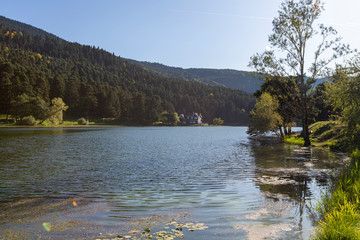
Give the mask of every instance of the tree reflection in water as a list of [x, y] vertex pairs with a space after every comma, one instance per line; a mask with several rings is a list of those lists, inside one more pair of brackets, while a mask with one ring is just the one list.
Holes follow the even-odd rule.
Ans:
[[304, 218], [307, 217], [313, 226], [317, 223], [311, 216], [311, 200], [314, 204], [328, 184], [330, 180], [331, 173], [342, 165], [344, 161], [341, 161], [342, 155], [336, 154], [320, 148], [303, 148], [300, 146], [284, 144], [277, 140], [276, 138], [268, 136], [249, 140], [255, 164], [255, 176], [254, 181], [269, 202], [274, 204], [275, 211], [271, 210], [271, 206], [267, 206], [268, 210], [263, 210], [263, 215], [278, 211], [283, 211], [288, 209], [279, 207], [279, 202], [284, 202], [291, 206], [293, 215], [297, 223], [297, 231], [302, 232], [304, 229]]

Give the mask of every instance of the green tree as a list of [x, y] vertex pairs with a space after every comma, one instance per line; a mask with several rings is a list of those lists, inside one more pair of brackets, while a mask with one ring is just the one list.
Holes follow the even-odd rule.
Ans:
[[281, 131], [279, 132], [283, 123], [283, 121], [280, 115], [277, 111], [279, 104], [277, 100], [268, 93], [265, 92], [260, 96], [255, 105], [255, 108], [251, 112], [251, 117], [249, 127], [247, 133], [253, 136], [261, 135], [270, 132], [276, 133], [280, 137], [284, 137]]
[[[327, 94], [330, 104], [332, 104], [334, 108], [340, 111], [340, 119], [344, 122], [346, 127], [344, 132], [347, 139], [350, 143], [352, 145], [359, 141], [360, 135], [359, 131], [360, 129], [360, 86], [360, 69], [352, 68], [344, 68], [339, 66], [333, 75], [331, 84], [327, 84]], [[359, 58], [355, 60], [360, 64], [360, 60]]]
[[145, 122], [145, 96], [143, 93], [139, 92], [137, 92], [133, 97], [132, 101], [132, 105], [129, 114], [130, 114], [130, 118], [133, 122], [137, 123], [142, 124]]
[[[295, 91], [299, 98], [301, 109], [297, 114], [302, 123], [305, 146], [310, 146], [309, 132], [308, 128], [312, 102], [309, 94], [317, 78], [325, 74], [328, 65], [335, 60], [352, 52], [349, 46], [341, 43], [341, 38], [337, 37], [337, 31], [331, 27], [326, 27], [321, 24], [316, 26], [315, 21], [320, 15], [323, 10], [323, 5], [320, 0], [301, 0], [297, 2], [293, 0], [285, 0], [281, 5], [279, 12], [279, 16], [273, 20], [273, 31], [268, 40], [273, 50], [252, 56], [249, 66], [255, 68], [257, 75], [266, 78], [277, 77], [286, 78], [295, 83]], [[306, 54], [311, 40], [318, 36], [321, 38], [314, 53], [313, 60], [310, 60]], [[322, 57], [328, 55], [324, 53], [330, 53], [330, 57]]]
[[145, 111], [146, 117], [146, 121], [151, 123], [157, 121], [157, 119], [158, 119], [162, 109], [161, 104], [162, 104], [160, 96], [156, 95], [155, 96], [149, 97], [147, 99], [145, 104], [146, 108]]
[[50, 92], [50, 94], [52, 98], [59, 97], [64, 98], [65, 94], [66, 87], [64, 77], [63, 75], [57, 74], [52, 81]]
[[220, 117], [218, 118], [214, 118], [213, 120], [213, 124], [216, 125], [223, 125], [224, 121], [224, 119], [223, 121]]
[[173, 112], [174, 113], [169, 113], [166, 111], [165, 111], [160, 114], [158, 121], [164, 123], [162, 124], [173, 125], [177, 125], [180, 121], [178, 114], [179, 113]]
[[258, 99], [263, 93], [267, 92], [272, 96], [276, 98], [279, 103], [277, 110], [283, 120], [283, 131], [285, 135], [291, 135], [291, 127], [295, 124], [293, 120], [297, 118], [297, 113], [301, 110], [300, 101], [298, 95], [296, 91], [296, 87], [294, 82], [287, 78], [283, 79], [281, 78], [271, 77], [273, 78], [266, 79], [262, 85], [261, 84], [261, 89], [255, 92], [254, 94]]
[[37, 96], [33, 97], [23, 93], [15, 98], [15, 99], [12, 103], [11, 109], [11, 113], [16, 117], [22, 119], [23, 117], [32, 115], [33, 116], [37, 119], [39, 119], [43, 121], [48, 118], [49, 110], [48, 103], [47, 103], [41, 98]]
[[62, 98], [55, 98], [51, 100], [51, 105], [49, 109], [49, 113], [48, 118], [53, 124], [57, 124], [63, 120], [63, 111], [66, 111], [68, 108], [65, 103], [64, 103]]
[[12, 88], [12, 83], [10, 78], [12, 70], [11, 65], [7, 63], [0, 65], [0, 113], [6, 114], [6, 115], [10, 114], [11, 106], [11, 101], [15, 99], [14, 98]]
[[315, 111], [315, 121], [326, 121], [330, 119], [331, 115], [334, 110], [330, 103], [329, 102], [328, 97], [326, 93], [327, 92], [325, 83], [320, 83], [316, 88], [313, 95], [315, 103], [314, 105]]

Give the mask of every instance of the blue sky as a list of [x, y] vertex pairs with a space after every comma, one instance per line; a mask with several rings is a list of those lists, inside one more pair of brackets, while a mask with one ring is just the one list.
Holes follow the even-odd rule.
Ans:
[[[252, 55], [258, 52], [263, 52], [268, 44], [267, 40], [272, 28], [272, 20], [276, 15], [282, 0], [114, 0], [63, 0], [59, 1], [39, 0], [8, 0], [1, 2], [0, 15], [38, 27], [67, 40], [80, 43], [99, 47], [123, 57], [144, 61], [156, 62], [171, 66], [187, 68], [193, 67], [206, 68], [250, 70], [247, 66]], [[358, 13], [360, 6], [360, 0], [325, 0], [325, 10], [319, 22], [334, 26], [343, 38], [344, 42], [350, 43], [353, 48], [360, 48], [360, 17]]]

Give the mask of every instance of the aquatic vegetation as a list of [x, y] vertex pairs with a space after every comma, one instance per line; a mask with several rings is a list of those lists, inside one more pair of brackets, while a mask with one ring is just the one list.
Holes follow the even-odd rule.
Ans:
[[178, 238], [185, 238], [185, 231], [191, 232], [199, 230], [204, 230], [208, 228], [204, 223], [180, 223], [173, 221], [169, 223], [162, 227], [162, 230], [152, 233], [151, 232], [151, 228], [148, 227], [141, 231], [135, 229], [128, 232], [128, 233], [133, 235], [118, 235], [117, 237], [107, 238], [98, 238], [95, 240], [117, 240], [122, 239], [141, 240], [145, 239], [168, 240], [172, 240]]

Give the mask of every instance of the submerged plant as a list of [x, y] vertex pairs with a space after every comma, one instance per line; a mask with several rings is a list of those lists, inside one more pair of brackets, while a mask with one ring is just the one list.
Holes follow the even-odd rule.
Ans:
[[151, 233], [151, 228], [149, 227], [145, 228], [141, 233], [137, 230], [132, 230], [127, 233], [133, 234], [131, 235], [123, 235], [125, 236], [119, 235], [114, 238], [105, 238], [101, 239], [99, 238], [95, 240], [103, 240], [108, 239], [117, 240], [122, 239], [141, 240], [148, 239], [167, 240], [171, 240], [179, 238], [185, 238], [185, 233], [182, 231], [187, 230], [191, 232], [199, 230], [204, 230], [208, 228], [204, 223], [178, 223], [174, 221], [171, 222], [166, 224], [167, 225], [162, 228], [164, 229], [153, 233]]

